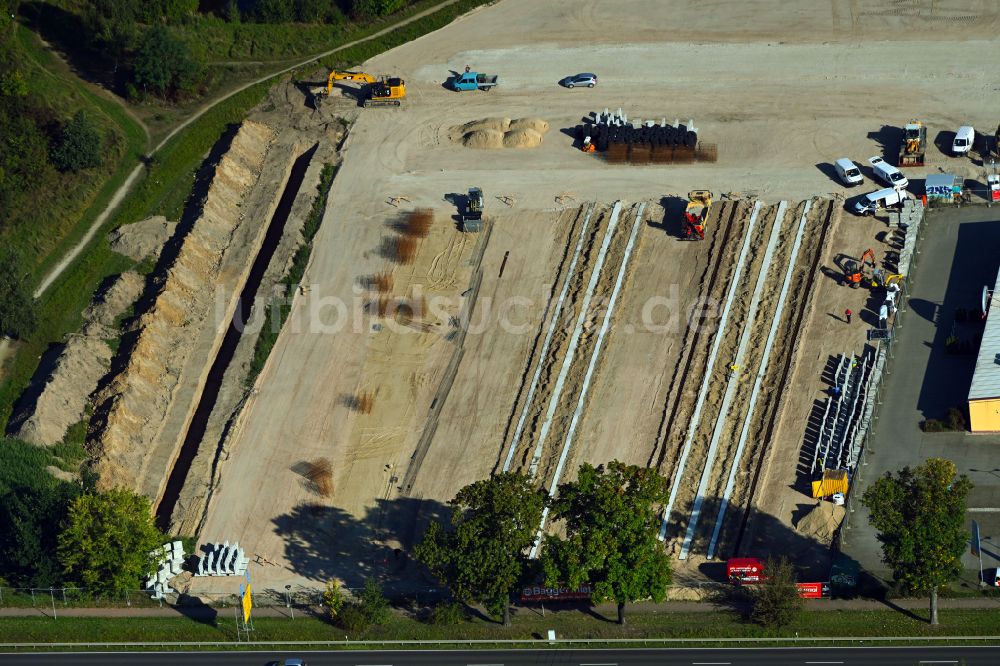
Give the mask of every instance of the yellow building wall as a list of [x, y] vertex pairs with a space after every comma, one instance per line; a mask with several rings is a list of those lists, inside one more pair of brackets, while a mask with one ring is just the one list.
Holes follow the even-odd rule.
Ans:
[[1000, 397], [995, 399], [973, 400], [969, 400], [970, 428], [972, 432], [1000, 432]]

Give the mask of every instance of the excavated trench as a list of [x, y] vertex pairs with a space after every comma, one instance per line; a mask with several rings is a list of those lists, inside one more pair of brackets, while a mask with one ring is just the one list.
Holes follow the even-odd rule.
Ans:
[[293, 164], [278, 204], [270, 221], [261, 247], [253, 261], [252, 266], [240, 294], [239, 301], [222, 343], [208, 373], [202, 392], [177, 456], [171, 468], [165, 488], [156, 509], [156, 522], [161, 529], [167, 530], [182, 489], [205, 434], [209, 419], [216, 404], [225, 374], [232, 361], [242, 334], [250, 317], [254, 300], [262, 280], [281, 239], [295, 199], [300, 188], [313, 155], [318, 147], [318, 143], [298, 157]]

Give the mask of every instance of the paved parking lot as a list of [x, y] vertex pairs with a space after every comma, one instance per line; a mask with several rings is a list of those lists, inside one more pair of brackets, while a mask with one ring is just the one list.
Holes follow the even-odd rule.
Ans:
[[[927, 418], [944, 418], [948, 408], [965, 405], [975, 363], [975, 353], [957, 354], [945, 353], [945, 340], [953, 333], [961, 340], [973, 340], [982, 325], [978, 322], [955, 322], [955, 313], [959, 308], [978, 309], [983, 284], [993, 287], [1000, 259], [1000, 209], [977, 206], [929, 213], [921, 236], [906, 309], [898, 325], [869, 453], [856, 483], [852, 514], [845, 535], [845, 552], [860, 561], [862, 568], [883, 579], [889, 574], [881, 559], [881, 548], [868, 524], [867, 512], [856, 498], [881, 474], [914, 465], [934, 456], [954, 460], [960, 473], [967, 474], [976, 486], [969, 496], [969, 518], [979, 522], [983, 539], [983, 567], [1000, 567], [1000, 435], [974, 435], [968, 432], [922, 433], [919, 423]], [[974, 582], [978, 579], [979, 560], [967, 552], [963, 560], [967, 570], [963, 580]]]

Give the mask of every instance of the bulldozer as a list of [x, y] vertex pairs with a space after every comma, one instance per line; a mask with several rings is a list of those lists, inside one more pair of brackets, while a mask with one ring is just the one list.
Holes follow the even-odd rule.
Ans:
[[483, 219], [484, 197], [482, 190], [477, 187], [469, 188], [465, 201], [465, 209], [460, 212], [462, 223], [462, 230], [466, 232], [478, 232], [482, 230]]
[[406, 95], [404, 81], [397, 77], [377, 77], [363, 72], [339, 72], [333, 69], [329, 74], [326, 85], [311, 90], [315, 106], [318, 110], [324, 101], [332, 92], [335, 82], [340, 81], [353, 81], [360, 82], [363, 86], [357, 91], [363, 107], [376, 106], [399, 106]]
[[857, 289], [864, 284], [870, 286], [875, 286], [874, 276], [869, 276], [866, 272], [866, 266], [870, 266], [874, 270], [876, 266], [876, 260], [872, 249], [867, 249], [858, 260], [851, 258], [847, 259], [844, 263], [844, 281], [852, 288]]
[[899, 153], [898, 166], [923, 166], [926, 151], [927, 139], [927, 129], [922, 121], [914, 119], [904, 126], [904, 136]]
[[705, 228], [707, 219], [712, 203], [713, 193], [708, 190], [694, 190], [688, 193], [689, 200], [684, 213], [683, 232], [685, 240], [703, 240], [705, 236]]

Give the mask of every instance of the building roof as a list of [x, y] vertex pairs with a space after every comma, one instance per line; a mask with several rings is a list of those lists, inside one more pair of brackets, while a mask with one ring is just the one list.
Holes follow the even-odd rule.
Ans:
[[957, 177], [955, 174], [947, 173], [927, 174], [925, 181], [925, 188], [928, 189], [938, 186], [950, 188], [954, 187], [956, 185]]
[[[987, 317], [968, 399], [976, 400], [1000, 398], [1000, 293], [995, 292], [990, 300], [987, 310]], [[1000, 287], [1000, 270], [994, 287]]]

